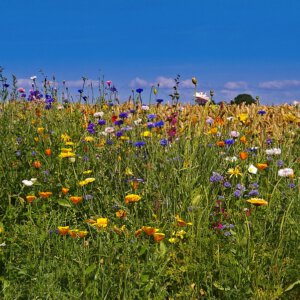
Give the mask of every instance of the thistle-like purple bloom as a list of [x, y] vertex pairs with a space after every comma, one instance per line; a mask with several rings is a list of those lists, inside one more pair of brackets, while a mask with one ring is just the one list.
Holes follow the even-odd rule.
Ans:
[[96, 133], [95, 128], [95, 124], [91, 122], [91, 124], [90, 122], [87, 128], [87, 131], [91, 134], [95, 134]]

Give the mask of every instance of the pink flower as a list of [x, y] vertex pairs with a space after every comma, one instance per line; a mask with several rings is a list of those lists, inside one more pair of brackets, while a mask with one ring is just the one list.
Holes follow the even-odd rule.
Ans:
[[25, 93], [25, 89], [20, 87], [18, 90], [19, 93]]
[[105, 82], [107, 83], [106, 84], [109, 86], [110, 86], [112, 82], [113, 81], [109, 80]]

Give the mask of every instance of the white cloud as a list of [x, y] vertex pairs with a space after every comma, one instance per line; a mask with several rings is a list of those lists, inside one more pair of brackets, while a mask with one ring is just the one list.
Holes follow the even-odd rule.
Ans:
[[195, 87], [191, 80], [192, 79], [188, 79], [181, 81], [180, 86], [183, 88], [193, 88]]
[[277, 89], [275, 90], [283, 89], [287, 88], [300, 87], [300, 80], [274, 80], [272, 81], [267, 81], [259, 83], [259, 87], [265, 89]]
[[173, 78], [168, 78], [163, 76], [159, 76], [158, 78], [157, 76], [156, 82], [159, 83], [160, 87], [163, 88], [173, 88], [175, 84], [175, 82]]
[[130, 85], [131, 88], [144, 88], [150, 86], [151, 84], [147, 81], [138, 77], [134, 78], [136, 79], [131, 80]]
[[226, 88], [224, 89], [232, 90], [241, 89], [245, 89], [249, 86], [248, 85], [246, 82], [242, 81], [233, 81], [229, 82], [226, 82], [224, 86]]
[[238, 92], [234, 90], [224, 89], [220, 91], [224, 96], [225, 98], [226, 96], [227, 100], [231, 100], [235, 98], [237, 95], [242, 93], [245, 94], [249, 94], [253, 96], [253, 91], [247, 90], [243, 90], [242, 92]]

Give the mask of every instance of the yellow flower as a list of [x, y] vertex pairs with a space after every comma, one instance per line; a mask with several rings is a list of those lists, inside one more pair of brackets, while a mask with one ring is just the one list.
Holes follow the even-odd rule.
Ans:
[[129, 139], [129, 137], [127, 136], [121, 136], [120, 139], [124, 141], [128, 141]]
[[73, 142], [69, 141], [70, 142], [66, 142], [65, 145], [68, 146], [73, 146], [75, 144]]
[[84, 174], [88, 174], [92, 173], [92, 170], [87, 170], [82, 173]]
[[76, 154], [72, 152], [61, 152], [59, 155], [60, 158], [70, 158], [75, 156]]
[[44, 128], [42, 127], [38, 127], [37, 130], [38, 133], [41, 134], [44, 132]]
[[217, 134], [218, 130], [217, 127], [213, 127], [212, 129], [208, 131], [208, 134]]
[[84, 180], [79, 182], [79, 185], [82, 186], [87, 185], [87, 184], [92, 182], [95, 181], [95, 178], [87, 178]]
[[123, 225], [119, 228], [116, 226], [113, 227], [113, 230], [118, 234], [120, 234], [125, 231], [126, 225]]
[[120, 210], [116, 212], [116, 217], [123, 219], [125, 219], [127, 215], [126, 211], [121, 209]]
[[78, 232], [78, 236], [81, 238], [85, 237], [88, 233], [88, 231], [81, 230]]
[[183, 230], [181, 230], [177, 232], [176, 231], [175, 236], [180, 238], [183, 239], [186, 234], [187, 233]]
[[141, 198], [139, 195], [134, 194], [130, 194], [126, 196], [125, 199], [125, 203], [131, 203], [139, 201]]
[[244, 113], [242, 113], [238, 115], [238, 119], [243, 123], [245, 123], [248, 119], [248, 114]]
[[105, 228], [107, 227], [108, 223], [108, 219], [106, 218], [97, 218], [97, 221], [91, 225], [97, 227], [98, 229]]
[[28, 203], [32, 203], [36, 198], [36, 196], [32, 195], [28, 195], [27, 194], [26, 199]]
[[133, 172], [132, 171], [129, 167], [126, 167], [125, 171], [125, 175], [128, 176], [134, 176]]
[[171, 244], [174, 244], [178, 242], [178, 239], [173, 237], [168, 240]]
[[242, 172], [241, 174], [239, 167], [234, 167], [236, 168], [230, 168], [227, 172], [229, 175], [230, 173], [230, 179], [232, 176], [239, 177], [237, 176], [242, 176]]
[[42, 198], [46, 198], [45, 199], [50, 197], [52, 194], [52, 192], [39, 192], [39, 196]]
[[246, 201], [249, 203], [257, 206], [268, 206], [268, 202], [266, 200], [258, 198], [252, 198]]
[[94, 141], [94, 137], [91, 136], [87, 136], [83, 139], [87, 142], [91, 142]]
[[67, 134], [63, 134], [62, 133], [61, 138], [64, 142], [70, 142], [71, 141], [71, 137]]
[[143, 137], [147, 137], [148, 139], [148, 137], [152, 137], [152, 133], [149, 131], [145, 131], [141, 133], [142, 138]]

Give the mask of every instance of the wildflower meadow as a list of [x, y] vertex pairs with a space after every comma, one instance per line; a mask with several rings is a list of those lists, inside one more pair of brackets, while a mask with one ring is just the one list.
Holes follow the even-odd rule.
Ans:
[[269, 106], [259, 104], [245, 105], [213, 104], [213, 91], [209, 97], [201, 93], [202, 103], [194, 99], [197, 94], [197, 78], [191, 78], [195, 88], [193, 101], [184, 101], [180, 95], [180, 81], [176, 81], [170, 100], [160, 98], [159, 86], [153, 86], [150, 95], [144, 93], [142, 88], [133, 90], [130, 99], [121, 102], [112, 81], [100, 81], [97, 93], [89, 94], [85, 79], [73, 102], [65, 82], [59, 91], [51, 81], [40, 83], [36, 77], [32, 77], [32, 87], [28, 89], [18, 86], [15, 78], [11, 85], [2, 78], [0, 114], [0, 299], [300, 299], [300, 225], [300, 172], [300, 104]]

